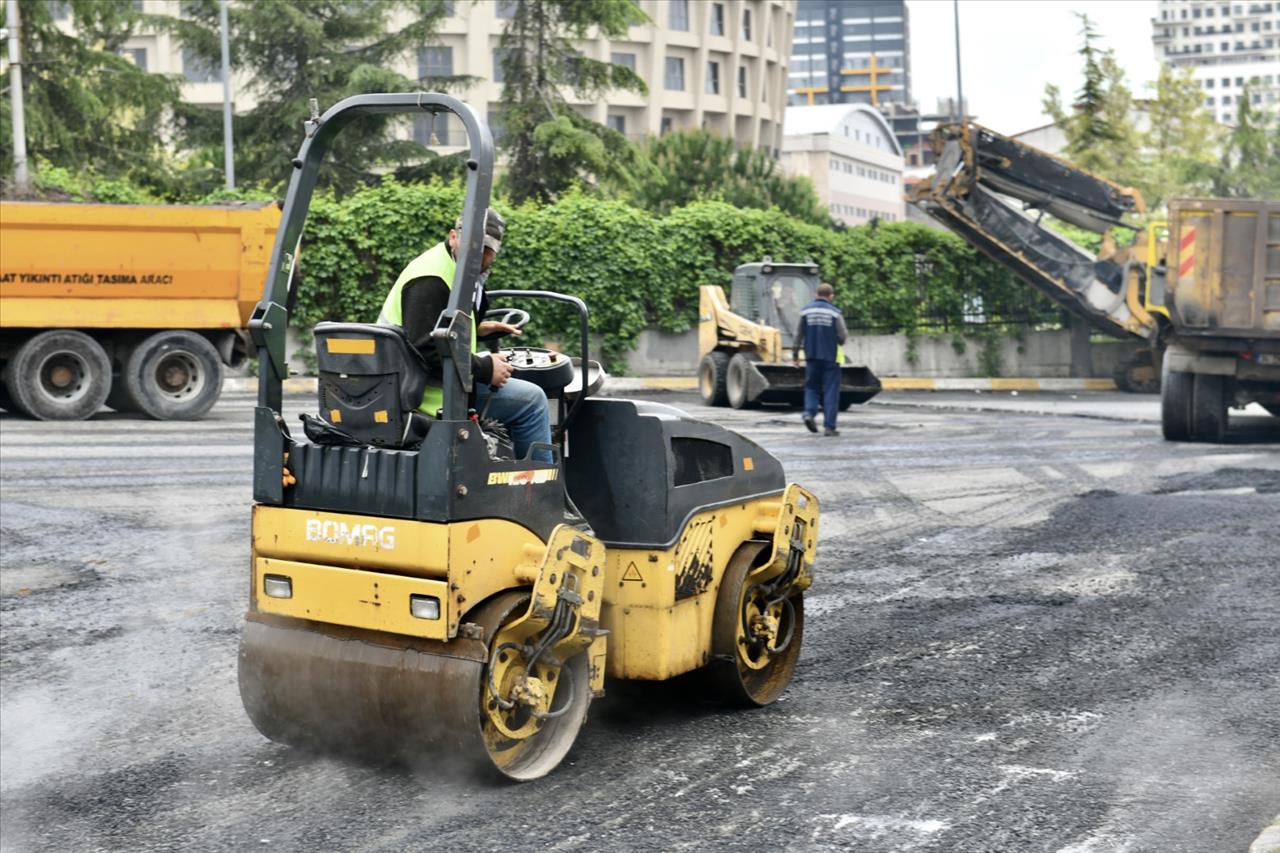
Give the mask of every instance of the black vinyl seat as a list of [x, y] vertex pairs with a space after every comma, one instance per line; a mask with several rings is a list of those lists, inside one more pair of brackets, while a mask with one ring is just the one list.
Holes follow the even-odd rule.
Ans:
[[360, 442], [380, 447], [397, 448], [417, 445], [425, 435], [432, 419], [417, 411], [429, 378], [426, 364], [400, 327], [371, 324], [325, 322], [313, 327], [319, 375], [319, 412], [325, 422]]

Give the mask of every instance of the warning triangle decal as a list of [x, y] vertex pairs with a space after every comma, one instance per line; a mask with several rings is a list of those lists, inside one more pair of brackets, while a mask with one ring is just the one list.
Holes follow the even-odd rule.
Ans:
[[622, 581], [633, 582], [642, 582], [643, 579], [635, 562], [631, 561], [628, 566], [622, 577]]

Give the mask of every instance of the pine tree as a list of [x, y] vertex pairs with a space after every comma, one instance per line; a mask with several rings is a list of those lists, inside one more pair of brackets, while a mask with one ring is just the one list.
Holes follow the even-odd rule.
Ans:
[[1254, 198], [1280, 198], [1280, 127], [1272, 127], [1267, 115], [1252, 106], [1253, 85], [1246, 85], [1238, 100], [1235, 126], [1231, 129], [1224, 149], [1221, 175], [1215, 189], [1219, 194], [1229, 197]]
[[[108, 178], [127, 178], [152, 189], [162, 189], [169, 171], [169, 157], [164, 146], [168, 117], [180, 98], [177, 82], [144, 70], [122, 55], [123, 44], [145, 24], [131, 4], [76, 0], [56, 7], [44, 0], [19, 0], [20, 39], [22, 52], [24, 116], [28, 157], [33, 166], [43, 163], [77, 172], [91, 171]], [[7, 182], [15, 167], [12, 140], [12, 100], [6, 91], [0, 105], [0, 167]], [[66, 9], [72, 34], [63, 31], [53, 19], [53, 9]]]
[[[236, 173], [239, 181], [277, 188], [289, 179], [291, 162], [301, 142], [311, 98], [324, 110], [352, 94], [437, 90], [459, 79], [410, 79], [390, 69], [422, 47], [431, 44], [445, 12], [444, 0], [379, 0], [370, 3], [345, 0], [272, 0], [268, 2], [232, 3], [229, 10], [232, 67], [250, 78], [248, 89], [256, 99], [255, 107], [234, 117]], [[420, 144], [393, 135], [393, 127], [408, 122], [404, 117], [382, 116], [362, 118], [337, 136], [321, 181], [341, 192], [371, 181], [388, 168], [413, 164], [428, 155]], [[196, 58], [217, 68], [220, 64], [218, 0], [183, 0], [181, 18], [157, 20], [157, 26], [166, 26]], [[191, 173], [192, 182], [207, 184], [221, 174], [222, 116], [187, 104], [180, 112], [184, 139], [206, 166]]]
[[631, 69], [588, 57], [573, 44], [593, 33], [613, 39], [626, 37], [630, 27], [648, 20], [633, 0], [521, 0], [501, 37], [503, 93], [499, 124], [494, 130], [509, 160], [502, 186], [516, 204], [527, 199], [550, 200], [580, 180], [626, 186], [633, 181], [632, 170], [642, 165], [635, 148], [618, 132], [585, 118], [566, 102], [565, 90], [582, 100], [595, 100], [612, 89], [646, 93], [646, 85]]

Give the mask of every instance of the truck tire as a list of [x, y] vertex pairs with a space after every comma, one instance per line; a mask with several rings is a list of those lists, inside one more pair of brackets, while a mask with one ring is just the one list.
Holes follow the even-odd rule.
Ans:
[[40, 420], [81, 420], [89, 417], [102, 407], [109, 392], [112, 379], [110, 361], [101, 345], [88, 335], [78, 331], [58, 329], [46, 331], [31, 338], [21, 346], [7, 365], [4, 380], [15, 405], [23, 413]]
[[704, 404], [710, 406], [725, 406], [728, 401], [726, 387], [727, 374], [730, 358], [728, 354], [722, 352], [714, 351], [706, 354], [700, 362], [698, 374], [699, 390]]
[[735, 409], [751, 408], [755, 405], [755, 401], [748, 398], [748, 378], [752, 359], [742, 353], [737, 353], [730, 359], [726, 373], [726, 390], [727, 400], [730, 406]]
[[1166, 354], [1162, 368], [1161, 397], [1161, 419], [1164, 438], [1171, 441], [1194, 441], [1192, 413], [1193, 391], [1193, 374], [1171, 371], [1168, 366], [1168, 355]]
[[9, 393], [7, 384], [3, 377], [0, 377], [0, 409], [16, 414], [30, 417], [30, 414], [22, 410], [17, 404]]
[[1195, 441], [1221, 442], [1225, 436], [1228, 422], [1227, 391], [1228, 382], [1226, 377], [1216, 375], [1196, 374], [1193, 380], [1193, 393], [1192, 430]]
[[170, 330], [154, 334], [142, 341], [129, 356], [122, 376], [128, 396], [137, 403], [138, 409], [150, 417], [160, 420], [191, 420], [200, 418], [210, 410], [220, 396], [223, 377], [222, 365], [217, 352], [207, 339], [195, 333], [182, 330]]

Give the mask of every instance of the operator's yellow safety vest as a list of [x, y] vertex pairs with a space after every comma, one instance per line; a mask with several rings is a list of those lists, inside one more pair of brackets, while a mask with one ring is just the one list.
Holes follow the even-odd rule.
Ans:
[[[410, 262], [400, 274], [386, 298], [377, 321], [381, 325], [393, 325], [403, 327], [402, 294], [404, 287], [408, 282], [425, 277], [440, 277], [451, 290], [457, 264], [450, 254], [446, 242], [440, 242]], [[443, 407], [443, 388], [432, 379], [428, 381], [418, 410], [432, 417]], [[472, 311], [471, 338], [471, 351], [475, 352], [477, 344], [475, 319]]]

